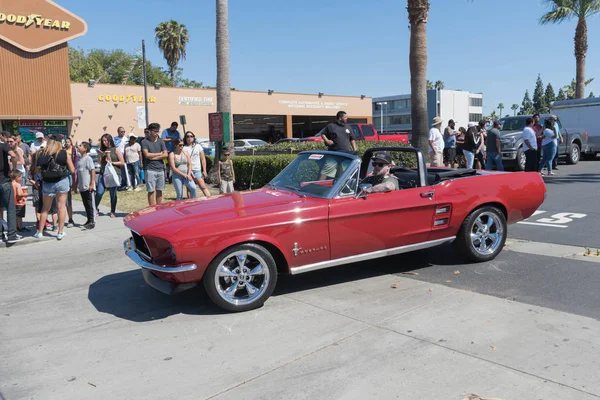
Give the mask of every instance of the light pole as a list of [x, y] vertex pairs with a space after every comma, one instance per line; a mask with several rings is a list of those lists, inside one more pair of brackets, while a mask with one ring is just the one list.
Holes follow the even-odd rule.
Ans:
[[380, 134], [383, 134], [383, 124], [384, 126], [383, 117], [383, 105], [387, 105], [387, 102], [377, 102], [376, 104], [380, 106], [381, 116], [381, 127]]

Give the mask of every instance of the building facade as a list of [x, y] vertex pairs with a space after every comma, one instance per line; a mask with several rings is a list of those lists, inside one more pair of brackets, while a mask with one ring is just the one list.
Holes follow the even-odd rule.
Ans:
[[[465, 91], [443, 90], [427, 90], [427, 99], [428, 121], [432, 120], [435, 116], [441, 117], [446, 125], [449, 119], [454, 119], [458, 127], [462, 126], [466, 128], [469, 122], [479, 123], [483, 116], [483, 94]], [[412, 132], [411, 109], [411, 94], [389, 96], [373, 98], [372, 112], [373, 118], [373, 123], [378, 131], [389, 132], [404, 132], [408, 133]]]
[[[24, 142], [33, 142], [37, 132], [70, 136], [77, 140], [97, 140], [104, 132], [116, 135], [117, 127], [123, 126], [127, 132], [142, 136], [146, 125], [146, 100], [148, 104], [148, 115], [150, 122], [158, 122], [165, 128], [185, 114], [187, 120], [185, 129], [193, 131], [198, 138], [208, 138], [208, 114], [216, 111], [216, 91], [212, 89], [200, 89], [148, 87], [148, 99], [144, 99], [144, 88], [140, 86], [91, 83], [71, 83], [70, 78], [67, 41], [86, 34], [87, 28], [85, 21], [51, 1], [0, 0], [0, 86], [3, 94], [0, 98], [0, 128], [11, 133], [21, 133]], [[259, 92], [234, 90], [231, 95], [234, 138], [259, 138], [269, 141], [285, 138], [312, 136], [334, 119], [339, 110], [347, 111], [350, 122], [372, 122], [372, 98], [365, 96], [337, 96], [320, 93], [310, 94], [280, 93], [272, 91]]]

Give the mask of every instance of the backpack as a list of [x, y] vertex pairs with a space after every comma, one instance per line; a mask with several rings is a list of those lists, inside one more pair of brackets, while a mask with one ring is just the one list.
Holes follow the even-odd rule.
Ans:
[[66, 167], [61, 165], [57, 163], [55, 157], [51, 155], [47, 154], [43, 154], [38, 157], [37, 164], [40, 168], [43, 181], [54, 182], [59, 181], [66, 176]]

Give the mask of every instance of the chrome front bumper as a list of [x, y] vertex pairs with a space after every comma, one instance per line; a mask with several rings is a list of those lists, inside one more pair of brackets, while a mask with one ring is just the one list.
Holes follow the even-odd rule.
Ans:
[[152, 263], [148, 261], [144, 257], [139, 254], [134, 243], [133, 239], [131, 237], [124, 241], [124, 247], [125, 253], [131, 260], [144, 269], [160, 272], [171, 273], [176, 273], [197, 270], [197, 264], [187, 264], [181, 265], [177, 267], [170, 267], [157, 265]]

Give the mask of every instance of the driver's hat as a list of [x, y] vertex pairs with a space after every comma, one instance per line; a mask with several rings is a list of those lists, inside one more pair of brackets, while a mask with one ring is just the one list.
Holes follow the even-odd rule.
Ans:
[[391, 164], [392, 162], [392, 157], [386, 152], [377, 152], [379, 153], [374, 153], [376, 154], [372, 157], [373, 161], [374, 159], [378, 159], [383, 161], [387, 163], [387, 164]]

